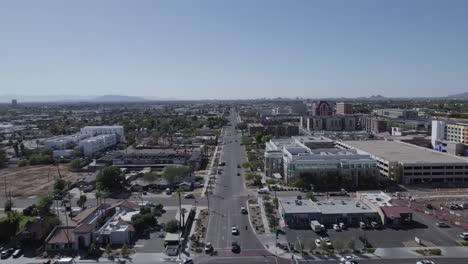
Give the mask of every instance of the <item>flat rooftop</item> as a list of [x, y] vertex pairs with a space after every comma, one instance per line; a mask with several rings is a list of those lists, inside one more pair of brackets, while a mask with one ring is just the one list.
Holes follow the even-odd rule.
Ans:
[[318, 209], [310, 199], [304, 199], [300, 200], [302, 204], [296, 204], [297, 198], [298, 197], [287, 197], [283, 198], [279, 198], [279, 202], [281, 207], [284, 209], [285, 213], [292, 213], [296, 214], [303, 213], [315, 213], [313, 212], [319, 213]]
[[314, 202], [309, 199], [305, 199], [299, 200], [300, 204], [296, 203], [297, 199], [296, 197], [290, 197], [286, 198], [280, 198], [279, 201], [281, 205], [284, 209], [285, 213], [296, 214], [305, 213], [320, 213], [325, 215], [330, 214], [350, 214], [371, 213], [375, 213], [374, 210], [365, 205], [361, 202], [351, 198], [329, 199], [325, 199]]
[[315, 203], [317, 207], [322, 214], [352, 214], [371, 213], [375, 213], [375, 211], [362, 203], [354, 199], [344, 198], [340, 199], [336, 199], [320, 200]]
[[464, 163], [468, 164], [467, 160], [463, 158], [446, 154], [433, 150], [411, 145], [397, 141], [373, 140], [369, 140], [367, 141], [343, 141], [342, 143], [370, 154], [386, 160], [405, 163]]
[[359, 192], [359, 194], [374, 204], [378, 205], [379, 207], [386, 206], [392, 206], [391, 201], [392, 199], [393, 198], [383, 192], [377, 191], [373, 191], [375, 192]]

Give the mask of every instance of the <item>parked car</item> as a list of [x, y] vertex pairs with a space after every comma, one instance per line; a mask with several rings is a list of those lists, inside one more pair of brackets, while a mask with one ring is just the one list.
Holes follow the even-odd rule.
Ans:
[[232, 252], [237, 253], [241, 252], [240, 251], [240, 246], [235, 240], [233, 243], [232, 241], [232, 246], [231, 248]]
[[23, 250], [21, 249], [16, 249], [13, 254], [13, 258], [17, 258], [21, 256], [23, 252]]
[[330, 247], [328, 248], [332, 247], [332, 245], [331, 241], [329, 237], [322, 237], [322, 241], [324, 241], [327, 247]]
[[237, 173], [237, 176], [241, 176], [241, 174], [239, 173]]
[[339, 223], [339, 227], [343, 230], [347, 229], [346, 225], [343, 223]]
[[238, 235], [239, 233], [239, 232], [238, 228], [233, 226], [231, 230], [232, 235]]
[[340, 226], [337, 224], [333, 224], [333, 229], [336, 231], [341, 231]]
[[372, 221], [371, 224], [372, 228], [379, 229], [381, 228], [381, 226], [378, 222]]
[[468, 233], [466, 232], [462, 232], [464, 233], [460, 233], [459, 235], [462, 239], [467, 240], [468, 240]]
[[463, 206], [464, 209], [468, 209], [468, 203], [464, 203]]
[[361, 229], [367, 229], [367, 225], [363, 222], [359, 222], [359, 225]]
[[237, 168], [241, 168], [241, 165], [239, 164], [238, 163]]
[[0, 255], [1, 259], [5, 259], [9, 257], [10, 257], [14, 250], [13, 248], [9, 248], [4, 250], [0, 253]]
[[246, 208], [245, 207], [241, 207], [241, 210], [240, 210], [242, 214], [247, 214], [248, 212]]
[[194, 194], [186, 194], [185, 193], [184, 198], [188, 199], [192, 199], [195, 198]]
[[431, 205], [433, 204], [426, 204], [426, 208], [431, 210], [435, 208]]
[[166, 188], [165, 192], [167, 195], [171, 195], [172, 194], [172, 190], [170, 188]]
[[436, 225], [437, 227], [444, 228], [449, 228], [450, 226], [444, 222], [437, 222]]
[[267, 194], [270, 192], [266, 189], [259, 189], [258, 192], [258, 194]]
[[208, 253], [213, 251], [213, 247], [211, 243], [210, 242], [206, 243], [206, 244], [204, 248], [205, 253]]
[[319, 239], [315, 239], [315, 244], [317, 248], [320, 248], [321, 240]]

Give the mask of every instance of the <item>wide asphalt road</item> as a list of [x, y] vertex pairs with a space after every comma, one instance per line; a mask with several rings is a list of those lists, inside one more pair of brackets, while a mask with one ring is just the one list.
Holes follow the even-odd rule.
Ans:
[[[238, 242], [242, 250], [264, 250], [263, 245], [259, 242], [251, 228], [247, 215], [240, 213], [241, 207], [246, 207], [247, 196], [249, 192], [245, 189], [243, 173], [243, 169], [237, 166], [242, 165], [246, 160], [244, 149], [240, 144], [240, 135], [236, 132], [235, 127], [238, 122], [236, 113], [231, 111], [230, 118], [231, 126], [225, 128], [221, 141], [226, 143], [222, 147], [220, 162], [224, 162], [227, 164], [221, 167], [223, 172], [218, 176], [215, 188], [213, 194], [209, 196], [210, 216], [208, 224], [208, 228], [206, 242], [211, 242], [216, 249], [230, 249], [233, 241]], [[234, 225], [240, 231], [237, 236], [231, 235], [231, 229]], [[240, 172], [240, 176], [236, 175]]]

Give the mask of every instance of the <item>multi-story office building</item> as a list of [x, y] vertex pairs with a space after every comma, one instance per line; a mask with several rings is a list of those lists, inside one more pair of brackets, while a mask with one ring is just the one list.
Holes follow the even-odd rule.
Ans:
[[419, 113], [415, 110], [407, 109], [378, 109], [373, 111], [373, 113], [379, 116], [390, 118], [401, 118], [406, 119], [417, 118]]
[[343, 102], [338, 102], [336, 105], [336, 114], [339, 115], [351, 115], [353, 113], [352, 109], [352, 105], [351, 103]]
[[446, 124], [446, 135], [445, 137], [448, 141], [453, 142], [467, 144], [468, 142], [468, 124], [464, 123], [457, 123], [453, 124]]
[[325, 138], [315, 137], [300, 137], [282, 140], [271, 140], [266, 144], [265, 159], [265, 176], [279, 178], [275, 175], [280, 175], [287, 181], [306, 173], [312, 177], [326, 177], [332, 175], [352, 176], [357, 186], [359, 177], [364, 176], [378, 176], [377, 162], [372, 159], [368, 154], [360, 154], [353, 150], [341, 150], [333, 148], [317, 149], [312, 149], [306, 146], [306, 144], [311, 145], [315, 140], [320, 144], [327, 144], [331, 141]]
[[317, 116], [315, 117], [301, 117], [301, 122], [303, 129], [310, 131], [355, 131], [357, 127], [357, 118], [353, 116]]
[[113, 146], [117, 144], [118, 142], [118, 138], [117, 134], [104, 134], [93, 137], [82, 140], [79, 142], [79, 146], [85, 156], [91, 156], [95, 153], [104, 150]]
[[375, 134], [387, 131], [387, 121], [382, 119], [380, 119], [373, 117], [362, 117], [360, 118], [359, 119], [359, 125], [360, 129], [372, 134]]
[[369, 154], [373, 159], [377, 161], [381, 176], [388, 177], [404, 184], [430, 183], [443, 184], [447, 184], [468, 183], [468, 162], [463, 158], [439, 152], [425, 148], [397, 141], [375, 140], [367, 141], [336, 141], [336, 147], [343, 149], [354, 149], [363, 154]]
[[115, 134], [117, 139], [117, 142], [121, 143], [125, 142], [125, 139], [123, 126], [88, 126], [81, 128], [80, 133], [82, 134], [86, 134], [92, 137], [105, 134]]

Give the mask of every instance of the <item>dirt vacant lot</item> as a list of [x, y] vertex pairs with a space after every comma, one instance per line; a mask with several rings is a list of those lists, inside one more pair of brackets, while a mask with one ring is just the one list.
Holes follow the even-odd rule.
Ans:
[[[59, 177], [57, 166], [49, 165], [38, 165], [36, 166], [12, 167], [0, 169], [0, 196], [4, 196], [5, 188], [5, 180], [6, 182], [8, 192], [11, 192], [11, 195], [15, 197], [26, 197], [38, 195], [43, 195], [53, 191], [54, 180]], [[79, 173], [69, 172], [67, 168], [67, 164], [60, 164], [60, 173], [65, 180], [73, 182], [85, 176], [85, 173]]]

